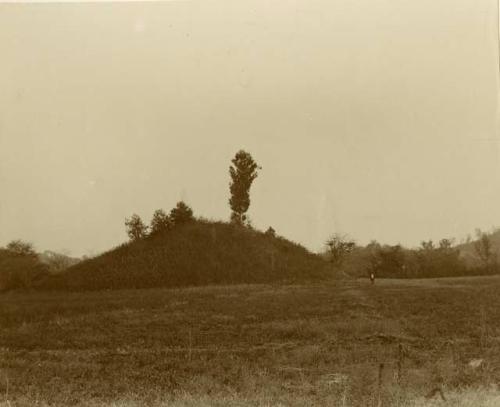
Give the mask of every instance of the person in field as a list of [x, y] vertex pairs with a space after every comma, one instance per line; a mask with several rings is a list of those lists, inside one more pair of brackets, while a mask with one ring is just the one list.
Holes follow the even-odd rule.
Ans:
[[375, 273], [372, 271], [371, 270], [369, 277], [372, 285], [374, 284], [375, 280]]

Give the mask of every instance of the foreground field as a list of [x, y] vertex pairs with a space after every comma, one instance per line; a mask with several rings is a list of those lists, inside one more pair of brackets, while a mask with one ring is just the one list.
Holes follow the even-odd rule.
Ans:
[[432, 280], [378, 281], [374, 287], [363, 280], [303, 286], [230, 286], [168, 290], [158, 289], [65, 294], [59, 293], [7, 294], [0, 297], [0, 405], [115, 406], [393, 406], [499, 406], [500, 358], [500, 278], [491, 277]]

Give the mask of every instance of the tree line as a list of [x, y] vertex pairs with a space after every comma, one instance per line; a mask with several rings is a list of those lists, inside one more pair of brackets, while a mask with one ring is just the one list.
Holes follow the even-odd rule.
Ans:
[[465, 257], [451, 239], [441, 239], [437, 244], [431, 240], [421, 242], [420, 246], [416, 248], [407, 248], [399, 244], [395, 245], [383, 245], [374, 240], [365, 246], [359, 246], [351, 239], [344, 235], [335, 234], [326, 241], [324, 257], [331, 263], [333, 268], [358, 277], [373, 274], [378, 277], [391, 278], [412, 278], [445, 277], [472, 275], [484, 275], [500, 273], [500, 267], [496, 253], [493, 249], [490, 236], [486, 233], [477, 230], [477, 239], [469, 244], [473, 245], [473, 253], [472, 260]]

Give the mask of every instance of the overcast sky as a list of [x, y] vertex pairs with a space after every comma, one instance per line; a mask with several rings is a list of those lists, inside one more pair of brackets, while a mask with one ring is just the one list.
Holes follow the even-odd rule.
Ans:
[[487, 229], [500, 224], [500, 150], [498, 126], [498, 61], [495, 0], [358, 0], [236, 1], [203, 0], [144, 3], [72, 4], [0, 4], [0, 246], [15, 238], [32, 241], [38, 249], [69, 250], [75, 255], [97, 253], [125, 241], [124, 218], [137, 211], [148, 223], [155, 208], [169, 209], [184, 198], [199, 216], [228, 220], [228, 168], [232, 157], [241, 147], [249, 151], [263, 168], [251, 191], [250, 217], [257, 228], [274, 227], [278, 233], [317, 251], [331, 232], [347, 233], [362, 244], [371, 240], [415, 246], [423, 239], [462, 238], [477, 227]]

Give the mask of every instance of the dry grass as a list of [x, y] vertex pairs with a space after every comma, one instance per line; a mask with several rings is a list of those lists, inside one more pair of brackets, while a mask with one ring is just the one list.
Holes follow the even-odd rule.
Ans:
[[[65, 294], [61, 293], [5, 294], [0, 299], [0, 405], [33, 406], [336, 406], [394, 406], [409, 407], [432, 406], [500, 406], [499, 394], [495, 387], [500, 381], [500, 278], [461, 279], [414, 281], [378, 281], [374, 288], [364, 281], [302, 286], [276, 286], [258, 285], [180, 289], [131, 290]], [[424, 398], [435, 387], [441, 387], [447, 400]]]

